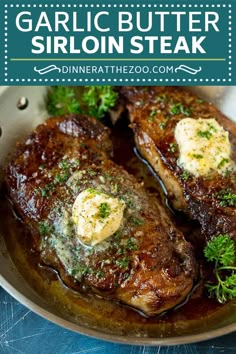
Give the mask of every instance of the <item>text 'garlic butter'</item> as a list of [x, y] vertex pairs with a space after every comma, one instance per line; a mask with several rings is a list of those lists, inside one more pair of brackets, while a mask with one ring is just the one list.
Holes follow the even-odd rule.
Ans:
[[228, 132], [224, 130], [215, 119], [201, 119], [185, 118], [178, 122], [175, 129], [175, 138], [178, 144], [180, 153], [178, 163], [181, 168], [196, 176], [203, 176], [207, 175], [213, 171], [217, 171], [221, 174], [228, 169], [231, 163], [230, 155], [231, 153], [231, 149]]
[[125, 204], [118, 199], [92, 189], [86, 189], [78, 195], [73, 205], [72, 212], [72, 218], [75, 225], [77, 234], [80, 240], [85, 244], [93, 246], [107, 238], [116, 232], [119, 228], [121, 226]]

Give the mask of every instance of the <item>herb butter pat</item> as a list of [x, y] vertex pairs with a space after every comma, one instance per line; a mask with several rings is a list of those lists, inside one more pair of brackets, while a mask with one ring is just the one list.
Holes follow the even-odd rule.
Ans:
[[205, 176], [213, 171], [217, 171], [220, 173], [224, 173], [229, 168], [232, 163], [231, 158], [230, 160], [231, 148], [228, 132], [221, 127], [215, 119], [201, 119], [185, 118], [178, 122], [175, 129], [175, 138], [178, 144], [180, 153], [178, 163], [181, 168], [196, 176]]
[[72, 208], [72, 218], [76, 229], [77, 235], [82, 243], [93, 246], [101, 242], [116, 232], [122, 224], [123, 214], [125, 206], [124, 202], [121, 201], [104, 193], [99, 192], [94, 189], [86, 189], [77, 196]]

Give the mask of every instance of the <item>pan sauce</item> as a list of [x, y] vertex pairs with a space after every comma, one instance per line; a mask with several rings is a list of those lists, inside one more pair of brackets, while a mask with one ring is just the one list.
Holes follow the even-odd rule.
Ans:
[[[65, 318], [88, 327], [97, 329], [104, 332], [134, 336], [145, 337], [164, 337], [194, 333], [207, 329], [209, 325], [217, 327], [218, 320], [232, 311], [233, 303], [222, 306], [218, 304], [212, 299], [208, 299], [201, 284], [196, 290], [189, 301], [181, 307], [159, 318], [147, 319], [130, 309], [102, 299], [93, 297], [83, 293], [79, 294], [65, 287], [57, 276], [53, 270], [43, 267], [40, 263], [39, 253], [32, 251], [30, 238], [20, 221], [13, 217], [9, 205], [6, 201], [1, 201], [0, 210], [3, 223], [3, 234], [8, 235], [5, 241], [10, 254], [14, 262], [19, 270], [30, 284], [44, 299], [53, 304], [58, 312]], [[133, 151], [132, 133], [127, 128], [127, 122], [122, 122], [113, 131], [113, 135], [115, 155], [114, 158], [116, 163], [124, 165], [129, 172], [135, 174], [138, 179], [143, 180], [147, 188], [154, 193], [163, 195], [159, 184], [154, 177], [152, 177], [146, 166], [138, 160]], [[191, 229], [191, 235], [194, 226], [180, 218], [179, 225], [187, 235]], [[209, 265], [202, 265], [204, 272]]]

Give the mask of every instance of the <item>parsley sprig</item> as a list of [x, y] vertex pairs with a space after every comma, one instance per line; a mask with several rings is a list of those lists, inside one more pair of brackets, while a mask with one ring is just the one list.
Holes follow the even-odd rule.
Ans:
[[93, 86], [89, 87], [85, 87], [85, 90], [81, 98], [82, 102], [84, 105], [84, 109], [86, 114], [90, 115], [98, 119], [101, 119], [109, 109], [115, 106], [118, 96], [117, 92], [115, 92], [113, 87], [111, 86]]
[[74, 113], [77, 114], [81, 113], [81, 110], [80, 105], [77, 99], [76, 98], [76, 94], [75, 89], [65, 86], [55, 86], [51, 88], [51, 90], [48, 95], [47, 102], [47, 107], [49, 114], [54, 115], [59, 115], [70, 114]]
[[118, 97], [117, 93], [112, 86], [86, 86], [82, 88], [71, 87], [63, 86], [53, 86], [48, 95], [47, 106], [48, 112], [52, 115], [57, 116], [55, 115], [76, 114], [86, 114], [94, 117], [98, 119], [102, 119], [107, 111], [111, 108], [115, 106]]
[[208, 261], [215, 263], [215, 272], [217, 283], [215, 284], [209, 282], [206, 285], [211, 297], [215, 296], [220, 303], [224, 303], [229, 300], [231, 300], [236, 297], [236, 258], [234, 241], [230, 237], [228, 234], [222, 234], [218, 236], [211, 239], [208, 243], [204, 250], [204, 254]]

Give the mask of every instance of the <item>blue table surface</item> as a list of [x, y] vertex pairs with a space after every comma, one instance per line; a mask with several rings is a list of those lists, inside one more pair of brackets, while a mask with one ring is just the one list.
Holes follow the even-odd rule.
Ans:
[[22, 305], [13, 298], [0, 287], [0, 354], [12, 354], [16, 353], [33, 354], [82, 354], [93, 353], [100, 354], [104, 353], [113, 354], [169, 354], [178, 353], [182, 354], [187, 353], [191, 354], [198, 353], [236, 353], [236, 332], [222, 337], [207, 341], [189, 345], [162, 347], [133, 346], [111, 343], [84, 336], [70, 331], [60, 327], [40, 317]]

